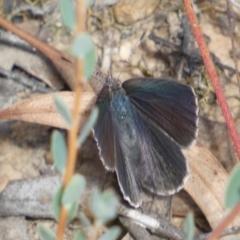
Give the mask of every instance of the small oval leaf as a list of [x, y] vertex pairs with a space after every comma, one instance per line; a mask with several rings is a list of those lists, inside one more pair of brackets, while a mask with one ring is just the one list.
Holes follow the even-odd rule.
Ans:
[[69, 209], [68, 214], [67, 223], [71, 223], [76, 217], [78, 212], [78, 203], [76, 200], [72, 205], [71, 203], [71, 208]]
[[61, 206], [61, 201], [62, 191], [62, 187], [60, 187], [56, 192], [53, 197], [52, 206], [53, 211], [53, 215], [56, 221], [60, 220], [59, 219], [60, 210]]
[[86, 227], [89, 232], [91, 231], [92, 225], [90, 221], [83, 212], [81, 212], [79, 213], [79, 217], [80, 219], [82, 224]]
[[86, 235], [83, 231], [79, 230], [77, 231], [76, 231], [74, 235], [73, 240], [87, 240], [87, 236]]
[[227, 209], [231, 209], [235, 207], [238, 202], [239, 204], [240, 198], [240, 163], [238, 163], [233, 169], [230, 174], [227, 185], [225, 196], [225, 205]]
[[84, 58], [93, 51], [94, 48], [95, 50], [95, 46], [89, 34], [85, 33], [80, 33], [75, 39], [72, 48], [72, 52], [74, 56], [83, 60], [86, 59]]
[[117, 206], [118, 204], [118, 200], [113, 191], [112, 190], [108, 190], [104, 191], [101, 195], [97, 189], [96, 188], [93, 192], [91, 201], [90, 206], [90, 208], [96, 220], [104, 224], [109, 221], [115, 218], [117, 214], [116, 211]]
[[54, 232], [47, 226], [43, 225], [39, 225], [37, 229], [38, 233], [43, 240], [57, 240], [57, 239]]
[[83, 193], [85, 189], [86, 182], [85, 178], [81, 175], [79, 174], [75, 174], [67, 186], [63, 193], [62, 200], [62, 205], [66, 206], [67, 208], [76, 201], [78, 201], [80, 197]]
[[74, 1], [72, 0], [59, 0], [60, 8], [61, 15], [63, 23], [69, 28], [69, 29], [74, 30], [76, 26], [76, 14], [75, 10]]
[[185, 232], [187, 236], [187, 240], [193, 240], [194, 238], [194, 233], [195, 229], [194, 224], [194, 218], [192, 213], [188, 213], [185, 219], [184, 224], [184, 232]]
[[65, 120], [69, 127], [71, 127], [72, 123], [72, 115], [70, 111], [70, 110], [67, 105], [61, 97], [57, 95], [54, 95], [54, 101], [56, 108], [59, 113], [63, 118]]
[[87, 121], [82, 129], [82, 130], [78, 138], [77, 142], [77, 146], [80, 147], [85, 140], [89, 134], [97, 119], [99, 112], [98, 108], [96, 107], [94, 107]]
[[105, 233], [98, 239], [100, 240], [116, 240], [119, 236], [121, 232], [120, 228], [116, 226], [111, 227], [106, 233]]
[[58, 171], [63, 174], [65, 172], [67, 156], [67, 149], [65, 140], [61, 132], [54, 130], [54, 131], [51, 138], [51, 152], [54, 162], [55, 165]]
[[84, 59], [84, 79], [83, 79], [85, 83], [89, 78], [90, 78], [95, 69], [97, 60], [97, 55], [95, 47], [88, 53], [88, 54]]
[[86, 0], [86, 4], [89, 6], [93, 5], [95, 1], [96, 0]]

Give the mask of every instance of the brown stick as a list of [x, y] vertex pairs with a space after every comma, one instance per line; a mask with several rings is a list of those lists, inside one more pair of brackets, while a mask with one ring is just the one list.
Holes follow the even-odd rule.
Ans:
[[40, 52], [51, 60], [53, 64], [66, 82], [72, 90], [74, 90], [76, 85], [75, 76], [74, 66], [74, 62], [72, 58], [63, 53], [59, 51], [47, 44], [37, 39], [33, 36], [23, 31], [9, 22], [4, 19], [4, 18], [0, 17], [0, 26], [13, 33], [21, 38], [30, 44], [34, 47]]

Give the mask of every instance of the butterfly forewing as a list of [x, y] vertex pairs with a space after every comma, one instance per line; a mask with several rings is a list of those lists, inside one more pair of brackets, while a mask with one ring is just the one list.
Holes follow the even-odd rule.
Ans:
[[151, 79], [145, 78], [143, 79], [132, 79], [124, 82], [123, 87], [126, 91], [132, 103], [139, 111], [140, 116], [148, 121], [149, 125], [157, 130], [165, 132], [170, 138], [181, 146], [185, 147], [191, 144], [192, 141], [196, 138], [197, 132], [198, 108], [195, 94], [190, 86], [175, 81], [164, 79]]
[[124, 91], [115, 91], [111, 97], [107, 93], [108, 88], [103, 90], [98, 99], [97, 104], [99, 108], [99, 115], [96, 123], [94, 127], [94, 135], [100, 150], [100, 156], [107, 169], [115, 170], [118, 178], [118, 182], [125, 199], [128, 200], [131, 205], [137, 207], [141, 204], [141, 191], [140, 182], [137, 181], [137, 176], [136, 172], [140, 162], [140, 153], [141, 151], [138, 142], [135, 123], [131, 115], [131, 104], [129, 98], [125, 96]]

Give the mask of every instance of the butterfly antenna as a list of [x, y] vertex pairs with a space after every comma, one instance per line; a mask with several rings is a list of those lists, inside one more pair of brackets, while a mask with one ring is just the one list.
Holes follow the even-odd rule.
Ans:
[[131, 52], [127, 60], [124, 64], [123, 67], [120, 72], [117, 79], [119, 81], [120, 76], [130, 61], [137, 48], [142, 41], [146, 33], [146, 30], [142, 35], [140, 39], [135, 46], [131, 51]]

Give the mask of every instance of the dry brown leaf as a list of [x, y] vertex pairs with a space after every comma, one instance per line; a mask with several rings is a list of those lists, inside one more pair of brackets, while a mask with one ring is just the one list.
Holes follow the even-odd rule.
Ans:
[[[68, 128], [65, 122], [62, 118], [59, 113], [56, 112], [55, 107], [53, 100], [53, 94], [45, 94], [43, 95], [37, 96], [17, 103], [10, 107], [0, 111], [0, 120], [18, 120], [45, 125], [61, 128]], [[80, 110], [79, 108], [80, 120], [80, 125], [82, 125], [86, 120], [92, 107], [95, 103], [96, 97], [93, 92], [84, 92], [82, 96]], [[74, 99], [74, 92], [59, 92], [58, 95], [66, 102], [71, 110], [73, 105]]]
[[[225, 189], [228, 178], [228, 174], [218, 161], [207, 148], [198, 145], [194, 145], [189, 149], [183, 150], [184, 154], [188, 160], [189, 165], [190, 169], [190, 176], [184, 187], [184, 188], [189, 194], [200, 208], [204, 214], [210, 225], [214, 229], [224, 219], [227, 213], [224, 207], [224, 200]], [[236, 218], [232, 225], [233, 226], [240, 226], [240, 218]]]

